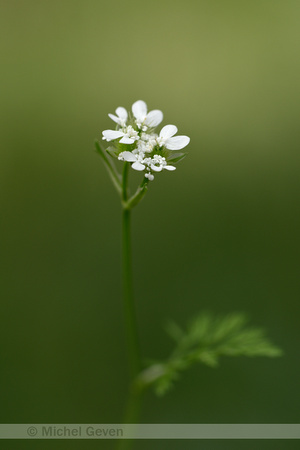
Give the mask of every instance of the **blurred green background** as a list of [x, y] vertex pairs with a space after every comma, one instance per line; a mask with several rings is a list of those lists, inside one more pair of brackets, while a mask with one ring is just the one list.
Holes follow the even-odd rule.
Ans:
[[[1, 221], [1, 336], [0, 399], [1, 423], [121, 423], [128, 379], [121, 298], [120, 267], [120, 205], [101, 160], [92, 147], [94, 138], [100, 138], [102, 130], [113, 126], [107, 114], [119, 106], [131, 107], [132, 102], [143, 98], [150, 108], [164, 111], [164, 124], [173, 123], [190, 138], [189, 155], [174, 173], [158, 174], [142, 204], [133, 213], [135, 287], [143, 351], [147, 357], [164, 358], [172, 346], [162, 327], [169, 317], [183, 324], [202, 309], [218, 312], [246, 311], [256, 325], [265, 326], [272, 341], [284, 349], [284, 357], [276, 359], [224, 359], [218, 370], [199, 366], [188, 372], [162, 400], [147, 394], [142, 414], [143, 423], [299, 423], [299, 334], [300, 166], [299, 147], [300, 87], [299, 83], [300, 9], [299, 0], [235, 0], [138, 1], [0, 0], [1, 72]], [[199, 448], [223, 450], [253, 448], [252, 441], [140, 441], [136, 449]], [[45, 449], [113, 448], [113, 441], [18, 441], [18, 448]], [[257, 444], [264, 449], [299, 448], [297, 441], [262, 441]], [[5, 441], [2, 448], [15, 448], [16, 442]]]

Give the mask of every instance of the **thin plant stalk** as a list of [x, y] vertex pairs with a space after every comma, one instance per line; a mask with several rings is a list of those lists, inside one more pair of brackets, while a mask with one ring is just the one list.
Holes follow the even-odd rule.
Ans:
[[[131, 252], [131, 210], [123, 206], [122, 217], [122, 244], [123, 288], [123, 293], [126, 331], [128, 344], [129, 358], [131, 378], [131, 383], [137, 376], [141, 369], [141, 361], [136, 312], [133, 291], [132, 271]], [[123, 201], [125, 205], [127, 201], [127, 189], [128, 167], [128, 163], [125, 162], [123, 174], [123, 182], [122, 186], [123, 190]]]
[[[123, 206], [122, 217], [122, 263], [123, 285], [123, 291], [124, 309], [126, 333], [127, 337], [128, 351], [130, 374], [130, 387], [128, 401], [123, 423], [137, 423], [139, 418], [141, 403], [141, 398], [142, 390], [137, 387], [136, 382], [137, 377], [142, 370], [139, 339], [135, 304], [134, 300], [133, 285], [131, 251], [131, 209], [128, 205], [128, 174], [129, 164], [125, 162], [124, 166], [122, 182], [122, 202]], [[122, 439], [118, 443], [118, 450], [129, 450], [133, 444], [133, 440]]]

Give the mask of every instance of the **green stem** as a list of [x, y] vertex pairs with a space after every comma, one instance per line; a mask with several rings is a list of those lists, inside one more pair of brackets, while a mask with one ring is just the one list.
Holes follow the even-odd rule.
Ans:
[[[125, 424], [139, 424], [139, 418], [142, 400], [142, 396], [143, 390], [137, 390], [134, 385], [130, 391], [127, 406], [123, 422]], [[117, 450], [131, 450], [133, 446], [135, 441], [132, 439], [120, 439], [117, 444]]]
[[132, 382], [138, 374], [141, 368], [140, 359], [140, 354], [137, 323], [133, 293], [131, 257], [130, 226], [130, 216], [131, 212], [127, 209], [123, 209], [123, 286], [123, 290], [125, 314], [125, 320], [130, 363], [131, 379]]
[[142, 199], [146, 193], [148, 188], [148, 183], [149, 181], [145, 176], [141, 184], [138, 188], [135, 194], [130, 198], [125, 201], [123, 199], [123, 207], [127, 209], [131, 209], [139, 203]]
[[104, 149], [103, 149], [98, 141], [95, 141], [95, 147], [97, 151], [101, 157], [104, 163], [113, 183], [118, 193], [120, 194], [122, 193], [122, 189], [119, 175], [115, 168], [114, 164], [113, 163], [108, 157]]
[[[128, 198], [128, 177], [129, 163], [124, 164], [122, 183], [122, 202], [123, 206], [122, 217], [122, 252], [123, 292], [125, 316], [125, 322], [127, 338], [129, 362], [130, 368], [130, 388], [128, 401], [124, 419], [124, 423], [138, 423], [142, 398], [142, 389], [136, 385], [137, 378], [142, 369], [140, 351], [136, 314], [133, 291], [131, 252], [131, 207]], [[118, 450], [128, 450], [132, 448], [134, 441], [126, 439], [120, 439], [117, 445]]]
[[[123, 243], [122, 248], [123, 278], [123, 291], [125, 315], [125, 321], [127, 337], [129, 355], [131, 378], [131, 382], [133, 382], [141, 370], [141, 363], [137, 324], [133, 290], [131, 257], [131, 236], [130, 232], [131, 218], [131, 210], [123, 208], [122, 219], [122, 239]], [[123, 174], [123, 182], [122, 186], [123, 190], [122, 194], [123, 202], [126, 202], [128, 194], [127, 192], [128, 170], [129, 164], [125, 162]]]
[[129, 163], [125, 161], [123, 169], [122, 184], [122, 199], [123, 203], [126, 203], [128, 199], [128, 181]]

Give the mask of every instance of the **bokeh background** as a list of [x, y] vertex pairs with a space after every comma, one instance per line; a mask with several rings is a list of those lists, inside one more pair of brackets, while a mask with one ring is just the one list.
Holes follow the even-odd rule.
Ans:
[[[106, 114], [121, 105], [129, 108], [134, 101], [143, 98], [151, 109], [161, 109], [165, 116], [164, 124], [175, 123], [181, 133], [191, 137], [188, 156], [174, 173], [158, 174], [146, 197], [133, 214], [133, 247], [136, 299], [143, 350], [146, 357], [165, 358], [172, 346], [162, 327], [169, 317], [182, 324], [203, 309], [221, 313], [244, 311], [250, 314], [253, 323], [265, 327], [271, 339], [285, 350], [285, 356], [277, 359], [224, 359], [217, 371], [200, 365], [188, 372], [162, 400], [147, 394], [142, 415], [143, 423], [299, 423], [299, 332], [300, 168], [299, 145], [300, 90], [299, 86], [300, 8], [299, 0], [185, 0], [136, 1], [0, 0], [1, 68], [1, 200], [1, 323], [0, 414], [2, 423], [121, 423], [128, 379], [121, 298], [120, 265], [120, 204], [101, 161], [92, 144], [112, 123]], [[254, 448], [252, 441], [140, 441], [136, 449], [246, 449]], [[18, 441], [18, 449], [50, 449], [113, 448], [113, 441]], [[254, 444], [264, 449], [297, 449], [298, 441], [262, 441]], [[15, 448], [15, 441], [1, 443], [2, 448]]]

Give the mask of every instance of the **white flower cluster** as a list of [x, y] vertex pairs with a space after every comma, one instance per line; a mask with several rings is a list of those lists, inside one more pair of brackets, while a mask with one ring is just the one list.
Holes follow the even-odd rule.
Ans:
[[[145, 177], [152, 181], [155, 178], [153, 172], [159, 172], [165, 169], [171, 171], [177, 169], [173, 165], [169, 165], [168, 161], [171, 151], [181, 150], [190, 143], [190, 138], [186, 136], [174, 136], [178, 131], [176, 126], [172, 125], [167, 125], [161, 129], [159, 135], [154, 132], [155, 127], [161, 123], [163, 119], [163, 113], [159, 110], [154, 110], [147, 113], [147, 104], [143, 101], [139, 100], [132, 105], [132, 112], [133, 116], [127, 113], [126, 109], [122, 107], [116, 108], [116, 115], [110, 114], [108, 115], [117, 125], [117, 130], [106, 130], [102, 132], [104, 140], [108, 142], [112, 141], [116, 141], [118, 153], [118, 159], [132, 163], [131, 167], [135, 170], [140, 171], [145, 171]], [[119, 144], [125, 144], [129, 146], [128, 150], [124, 150], [124, 146]]]

